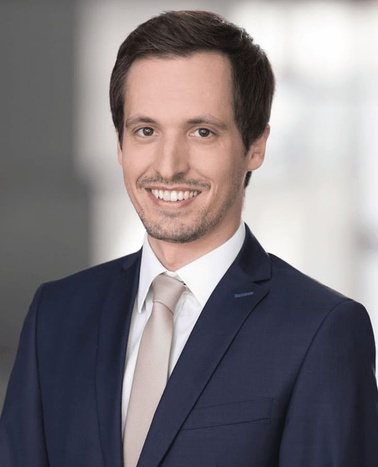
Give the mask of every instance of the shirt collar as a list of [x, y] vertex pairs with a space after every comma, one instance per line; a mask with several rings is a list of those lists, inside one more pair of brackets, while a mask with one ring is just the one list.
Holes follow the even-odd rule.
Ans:
[[177, 273], [200, 303], [203, 308], [213, 291], [226, 272], [234, 261], [242, 246], [245, 238], [245, 226], [243, 221], [233, 236], [227, 241], [212, 251], [177, 270]]
[[148, 241], [147, 233], [145, 234], [142, 251], [141, 265], [140, 270], [139, 284], [136, 307], [137, 305], [137, 311], [141, 313], [144, 302], [146, 298], [152, 282], [156, 276], [166, 271], [165, 267], [159, 261], [152, 249]]
[[[245, 238], [245, 226], [242, 221], [240, 226], [230, 239], [215, 249], [175, 271], [176, 275], [184, 282], [203, 308], [211, 294], [223, 276], [234, 261], [242, 246]], [[142, 252], [141, 266], [137, 299], [137, 310], [141, 313], [143, 305], [152, 282], [157, 275], [166, 272], [170, 275], [173, 275], [160, 262], [153, 251], [148, 241], [147, 235], [145, 235]]]

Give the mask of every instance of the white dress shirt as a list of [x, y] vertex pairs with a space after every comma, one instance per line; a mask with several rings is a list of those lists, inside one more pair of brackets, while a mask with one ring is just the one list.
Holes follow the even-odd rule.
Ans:
[[236, 257], [240, 250], [245, 238], [245, 227], [243, 221], [233, 236], [222, 245], [203, 256], [191, 262], [174, 272], [166, 270], [157, 258], [150, 245], [146, 234], [143, 245], [138, 292], [135, 301], [129, 334], [122, 394], [122, 432], [124, 431], [125, 423], [131, 388], [140, 341], [144, 328], [152, 310], [152, 293], [150, 289], [151, 284], [155, 277], [162, 273], [177, 277], [185, 283], [188, 289], [180, 298], [174, 311], [174, 331], [170, 359], [169, 375], [171, 373], [203, 308], [213, 291]]

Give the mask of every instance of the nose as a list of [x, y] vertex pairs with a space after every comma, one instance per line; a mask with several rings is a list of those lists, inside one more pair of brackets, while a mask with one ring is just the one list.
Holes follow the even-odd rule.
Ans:
[[154, 162], [154, 168], [157, 174], [159, 174], [164, 180], [173, 180], [174, 178], [178, 178], [189, 170], [189, 158], [188, 149], [186, 145], [185, 139], [177, 135], [165, 135], [161, 140], [159, 145], [156, 150], [156, 154]]

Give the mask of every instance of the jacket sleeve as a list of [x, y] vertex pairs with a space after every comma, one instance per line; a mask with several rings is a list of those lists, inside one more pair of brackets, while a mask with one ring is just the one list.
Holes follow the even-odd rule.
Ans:
[[32, 303], [24, 323], [16, 359], [9, 383], [0, 423], [0, 466], [5, 467], [49, 467], [45, 443], [43, 420], [43, 409], [39, 384], [37, 348], [36, 343], [37, 313], [38, 303], [42, 290], [42, 286], [37, 292]]
[[369, 317], [362, 306], [352, 301], [344, 301], [329, 313], [314, 337], [299, 372], [289, 406], [281, 446], [279, 467], [378, 467], [378, 397], [375, 373], [375, 356], [374, 339]]

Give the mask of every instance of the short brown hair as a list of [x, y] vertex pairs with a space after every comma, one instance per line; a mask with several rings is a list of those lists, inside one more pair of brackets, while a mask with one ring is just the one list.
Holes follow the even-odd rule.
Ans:
[[113, 121], [118, 133], [120, 142], [122, 141], [124, 121], [124, 90], [127, 73], [134, 61], [151, 56], [165, 57], [186, 56], [202, 51], [213, 51], [221, 53], [228, 57], [232, 68], [235, 120], [243, 140], [246, 151], [254, 141], [262, 135], [269, 121], [275, 85], [274, 75], [269, 61], [264, 51], [256, 44], [246, 31], [214, 13], [203, 11], [183, 11], [169, 11], [153, 18], [138, 26], [125, 40], [120, 46], [115, 65], [112, 72], [110, 84], [110, 102]]

